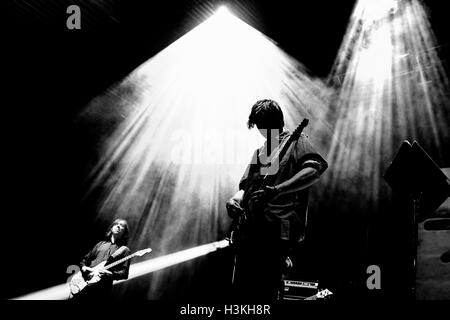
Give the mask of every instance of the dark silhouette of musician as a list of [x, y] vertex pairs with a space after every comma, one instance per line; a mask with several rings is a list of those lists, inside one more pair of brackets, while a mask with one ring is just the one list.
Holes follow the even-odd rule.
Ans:
[[302, 133], [295, 139], [289, 139], [291, 133], [284, 129], [284, 115], [278, 103], [272, 100], [267, 99], [258, 101], [253, 105], [248, 121], [248, 129], [256, 127], [266, 140], [264, 145], [256, 150], [239, 184], [239, 190], [226, 204], [229, 216], [234, 219], [234, 233], [233, 240], [236, 252], [233, 276], [233, 286], [236, 299], [276, 300], [281, 283], [283, 271], [293, 265], [288, 255], [303, 240], [307, 221], [308, 195], [309, 187], [317, 182], [328, 166], [323, 157], [313, 148], [306, 135]]
[[[106, 264], [122, 259], [130, 254], [130, 249], [126, 246], [129, 235], [129, 229], [127, 221], [123, 219], [116, 219], [110, 226], [106, 232], [105, 239], [97, 243], [84, 257], [80, 263], [81, 271], [85, 279], [89, 279], [93, 272], [95, 267], [105, 261], [107, 262]], [[95, 273], [100, 276], [100, 281], [92, 286], [88, 287], [75, 297], [79, 299], [108, 299], [112, 298], [112, 288], [114, 280], [128, 279], [129, 266], [130, 260], [129, 260], [108, 270], [102, 267]]]

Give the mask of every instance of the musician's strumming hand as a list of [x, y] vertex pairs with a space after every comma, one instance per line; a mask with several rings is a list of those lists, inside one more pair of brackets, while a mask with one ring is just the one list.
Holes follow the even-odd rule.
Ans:
[[87, 267], [88, 266], [83, 266], [81, 269], [82, 272], [85, 273], [89, 273], [93, 271], [93, 268]]
[[279, 194], [279, 191], [277, 187], [273, 186], [264, 186], [263, 189], [258, 190], [252, 193], [248, 202], [249, 207], [250, 211], [257, 211], [261, 209], [264, 204], [271, 200], [277, 195]]
[[244, 212], [243, 208], [242, 208], [237, 200], [233, 198], [231, 198], [231, 199], [227, 201], [226, 206], [227, 211], [229, 216], [234, 219], [242, 215]]
[[258, 190], [252, 193], [250, 200], [255, 204], [259, 204], [263, 202], [268, 201], [275, 197], [279, 192], [278, 188], [275, 186], [264, 186], [263, 189]]
[[263, 190], [264, 190], [265, 195], [266, 199], [270, 200], [280, 193], [280, 191], [278, 187], [276, 186], [265, 186]]
[[293, 268], [293, 263], [289, 256], [287, 256], [285, 260], [285, 267], [286, 269], [290, 269]]
[[100, 268], [98, 271], [101, 278], [113, 277], [112, 276], [112, 272], [104, 268]]
[[88, 280], [92, 278], [93, 276], [94, 269], [86, 266], [84, 266], [81, 268], [81, 272], [84, 279]]

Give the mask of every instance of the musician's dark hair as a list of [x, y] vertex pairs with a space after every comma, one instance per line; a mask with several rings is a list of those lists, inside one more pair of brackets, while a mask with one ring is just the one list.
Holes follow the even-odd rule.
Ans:
[[264, 99], [256, 102], [252, 107], [247, 124], [249, 129], [253, 128], [255, 125], [259, 128], [264, 129], [282, 129], [284, 126], [284, 120], [283, 113], [279, 105], [276, 101], [269, 99]]
[[117, 244], [124, 245], [126, 245], [128, 241], [130, 232], [128, 222], [124, 219], [119, 218], [119, 219], [114, 220], [112, 224], [109, 226], [108, 230], [105, 235], [106, 239], [110, 240], [112, 233], [112, 227], [121, 222], [125, 222], [125, 225], [124, 232], [120, 238], [121, 239], [117, 239]]

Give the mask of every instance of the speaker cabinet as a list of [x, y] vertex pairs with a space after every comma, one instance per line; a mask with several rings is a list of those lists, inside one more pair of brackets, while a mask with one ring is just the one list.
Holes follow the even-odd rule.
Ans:
[[[421, 300], [450, 300], [450, 198], [446, 198], [448, 199], [427, 219], [418, 224], [418, 235], [416, 269], [416, 299]], [[450, 178], [450, 167], [442, 170]]]

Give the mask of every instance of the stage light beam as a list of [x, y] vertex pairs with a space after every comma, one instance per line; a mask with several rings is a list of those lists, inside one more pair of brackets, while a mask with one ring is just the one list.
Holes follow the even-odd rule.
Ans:
[[[155, 254], [162, 255], [222, 238], [231, 223], [225, 211], [225, 202], [236, 191], [239, 180], [255, 148], [261, 146], [262, 138], [256, 130], [248, 131], [246, 124], [251, 107], [258, 99], [269, 98], [279, 101], [284, 109], [287, 128], [294, 129], [304, 116], [314, 120], [308, 130], [313, 133], [319, 128], [323, 131], [329, 92], [322, 80], [312, 78], [301, 64], [281, 50], [272, 40], [228, 12], [221, 10], [136, 69], [119, 84], [91, 102], [79, 119], [79, 124], [94, 123], [95, 128], [105, 126], [106, 134], [94, 143], [100, 146], [98, 161], [90, 176], [90, 191], [101, 190], [100, 196], [95, 192], [90, 192], [86, 198], [93, 197], [100, 222], [122, 217], [126, 218], [135, 226], [130, 246], [137, 249], [152, 246]], [[174, 280], [169, 285], [155, 279], [150, 283], [149, 299], [175, 284], [180, 271], [176, 267], [157, 274], [162, 278]], [[117, 114], [115, 126], [111, 127], [113, 115]], [[106, 107], [113, 114], [100, 114]]]
[[[151, 259], [130, 265], [129, 276], [127, 280], [114, 281], [114, 285], [120, 284], [135, 278], [150, 274], [155, 271], [170, 267], [190, 260], [206, 255], [220, 249], [227, 248], [230, 244], [229, 240], [226, 239], [206, 244], [196, 247], [169, 254], [168, 255]], [[53, 287], [41, 290], [12, 299], [13, 300], [65, 300], [70, 298], [70, 288], [68, 283], [64, 283]]]
[[382, 176], [403, 139], [418, 140], [429, 150], [433, 150], [437, 162], [444, 160], [442, 154], [449, 141], [449, 121], [448, 117], [449, 95], [448, 80], [437, 52], [437, 45], [427, 13], [418, 0], [404, 1], [382, 1], [360, 0], [355, 7], [344, 39], [330, 77], [330, 82], [335, 84], [339, 93], [335, 106], [337, 110], [334, 139], [329, 151], [330, 162], [332, 166], [326, 182], [331, 184], [337, 194], [345, 186], [346, 199], [360, 199], [359, 206], [370, 212], [378, 212], [381, 199], [386, 199], [387, 187], [382, 182]]

